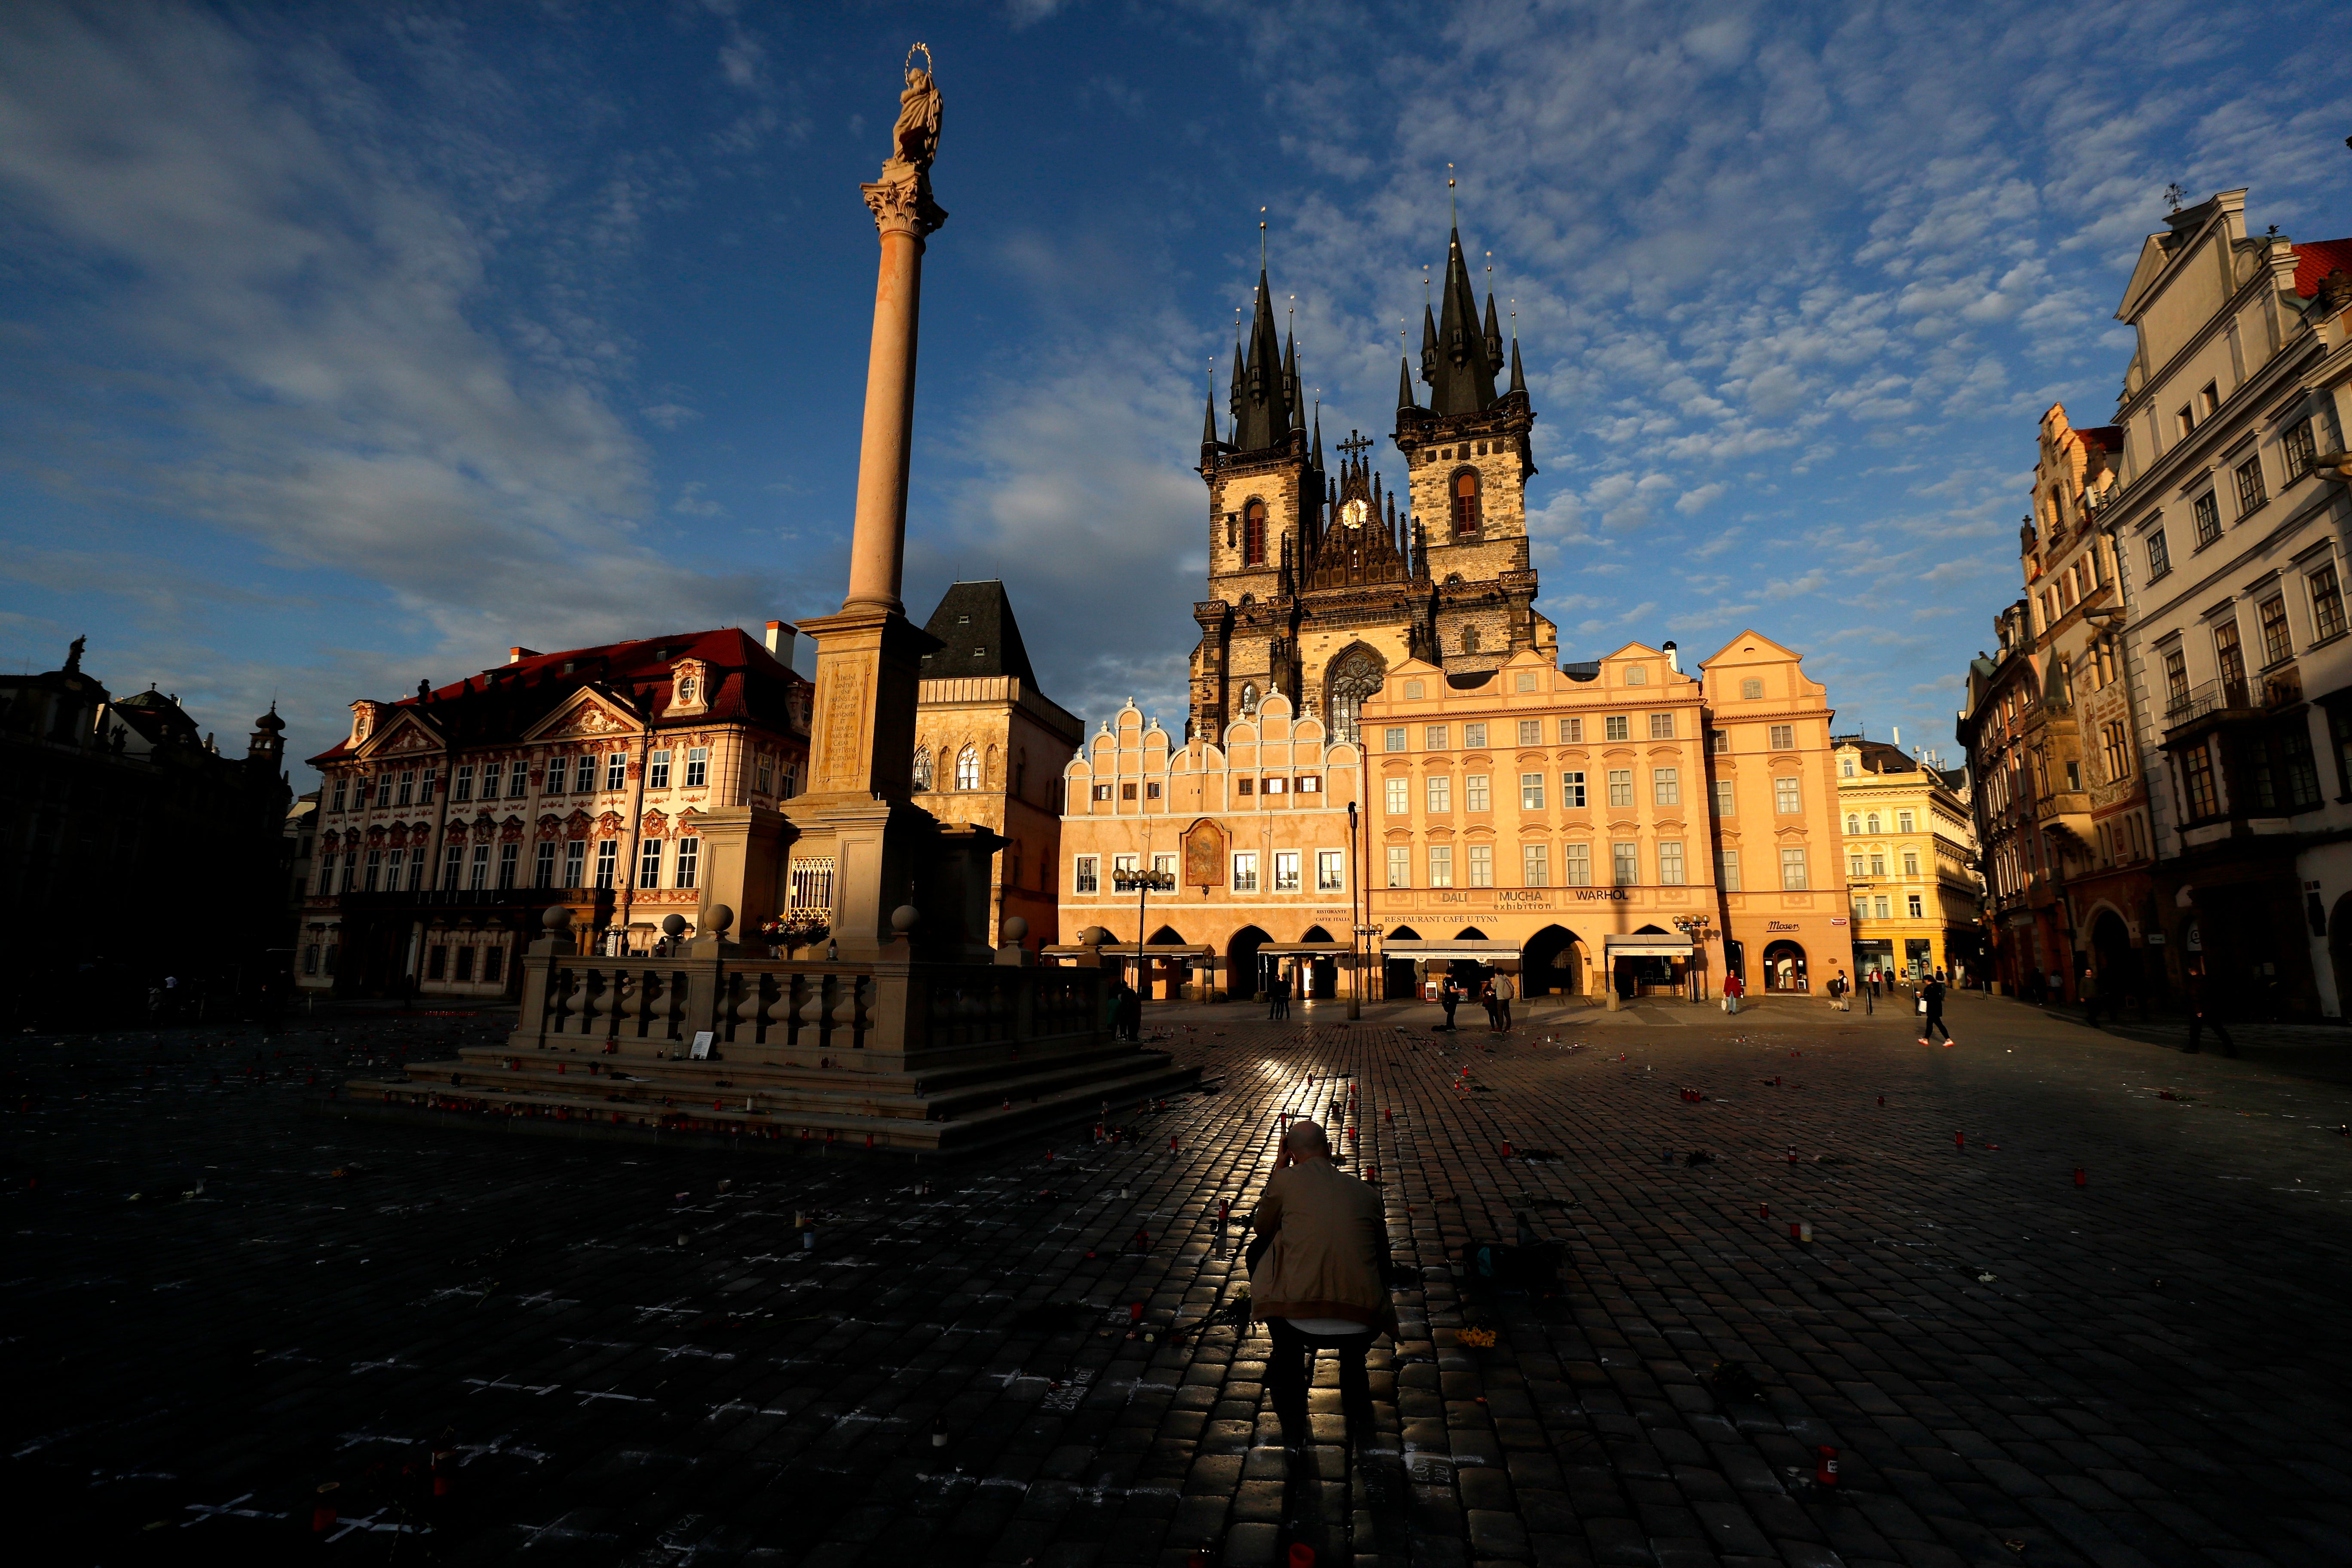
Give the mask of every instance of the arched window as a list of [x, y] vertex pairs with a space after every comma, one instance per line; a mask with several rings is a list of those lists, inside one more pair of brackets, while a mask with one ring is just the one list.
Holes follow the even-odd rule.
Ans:
[[955, 769], [955, 788], [959, 790], [977, 790], [980, 786], [980, 759], [977, 751], [971, 745], [966, 745], [957, 755]]
[[1858, 814], [1849, 813], [1845, 820], [1845, 832], [1850, 835], [1855, 835], [1861, 833], [1860, 817]]
[[919, 746], [914, 752], [912, 766], [912, 777], [913, 788], [918, 791], [929, 791], [932, 784], [932, 760], [929, 748]]
[[1453, 525], [1454, 537], [1458, 540], [1475, 538], [1480, 533], [1481, 524], [1478, 475], [1474, 470], [1465, 469], [1455, 475], [1452, 484]]
[[1866, 832], [1871, 835], [1877, 835], [1881, 830], [1881, 819], [1879, 814], [1874, 812], [1868, 814], [1866, 819]]
[[1263, 501], [1252, 500], [1246, 506], [1244, 516], [1243, 546], [1245, 565], [1262, 565], [1266, 559], [1266, 510]]
[[1379, 655], [1364, 644], [1356, 644], [1333, 661], [1327, 675], [1328, 705], [1334, 739], [1351, 742], [1356, 739], [1359, 710], [1363, 700], [1381, 691], [1386, 668]]

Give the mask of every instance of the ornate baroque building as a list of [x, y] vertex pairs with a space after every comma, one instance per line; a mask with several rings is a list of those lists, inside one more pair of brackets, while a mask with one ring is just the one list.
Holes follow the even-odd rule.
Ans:
[[575, 930], [606, 952], [647, 952], [672, 913], [694, 926], [709, 903], [772, 908], [782, 800], [797, 793], [805, 773], [810, 682], [790, 669], [792, 627], [770, 622], [766, 646], [732, 627], [544, 654], [514, 647], [506, 665], [397, 701], [356, 700], [348, 736], [310, 761], [323, 773], [314, 867], [296, 954], [301, 984], [353, 993], [499, 996], [513, 988], [519, 946], [551, 903], [572, 908]]

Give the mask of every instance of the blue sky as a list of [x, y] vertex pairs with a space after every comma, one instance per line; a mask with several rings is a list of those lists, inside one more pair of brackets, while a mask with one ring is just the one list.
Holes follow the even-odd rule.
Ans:
[[2011, 596], [2039, 412], [2063, 399], [2080, 425], [2106, 421], [2128, 349], [2110, 314], [2166, 189], [2251, 186], [2250, 220], [2305, 239], [2352, 235], [2352, 157], [2321, 4], [1980, 5], [1010, 3], [930, 6], [702, 2], [64, 6], [13, 0], [0, 29], [0, 663], [47, 669], [86, 632], [89, 667], [119, 691], [157, 683], [231, 739], [275, 696], [304, 755], [340, 734], [345, 706], [543, 648], [829, 610], [842, 594], [876, 240], [856, 187], [879, 166], [907, 44], [931, 44], [947, 107], [935, 187], [951, 216], [928, 258], [907, 596], [919, 619], [954, 576], [1003, 576], [1049, 693], [1091, 720], [1130, 695], [1177, 720], [1205, 549], [1196, 443], [1207, 371], [1251, 296], [1265, 206], [1277, 305], [1296, 308], [1305, 378], [1321, 392], [1327, 437], [1390, 427], [1400, 317], [1418, 317], [1423, 268], [1444, 258], [1447, 164], [1456, 166], [1465, 246], [1512, 301], [1538, 412], [1535, 557], [1569, 657], [1671, 637], [1701, 655], [1748, 625], [1802, 649], [1849, 725], [1948, 745], [1960, 669]]

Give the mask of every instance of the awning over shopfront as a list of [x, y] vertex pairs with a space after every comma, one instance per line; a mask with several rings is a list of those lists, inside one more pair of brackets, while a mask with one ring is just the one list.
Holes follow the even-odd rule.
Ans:
[[1605, 934], [1601, 939], [1605, 956], [1611, 959], [1624, 957], [1689, 957], [1694, 952], [1693, 943], [1684, 936], [1661, 933]]
[[[1078, 944], [1053, 944], [1041, 948], [1041, 954], [1047, 957], [1065, 958], [1099, 954], [1106, 957], [1135, 957], [1139, 954], [1135, 944], [1105, 943], [1099, 946]], [[1143, 946], [1142, 956], [1158, 959], [1185, 958], [1193, 959], [1214, 957], [1214, 950], [1206, 944], [1150, 943]]]
[[1338, 942], [1264, 942], [1255, 950], [1260, 957], [1272, 956], [1324, 956], [1348, 953], [1350, 950], [1348, 944]]
[[1521, 952], [1520, 943], [1507, 941], [1474, 939], [1454, 940], [1420, 939], [1390, 939], [1381, 944], [1386, 958], [1420, 961], [1468, 960], [1487, 963], [1518, 960]]

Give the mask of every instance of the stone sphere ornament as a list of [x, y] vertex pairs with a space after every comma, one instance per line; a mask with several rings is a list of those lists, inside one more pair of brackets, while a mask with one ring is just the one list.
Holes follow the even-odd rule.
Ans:
[[666, 935], [673, 939], [678, 938], [686, 930], [688, 923], [682, 916], [675, 912], [664, 918], [660, 928]]
[[894, 910], [889, 918], [892, 930], [901, 934], [910, 931], [919, 921], [920, 914], [916, 907], [909, 904], [900, 906]]
[[1024, 942], [1030, 929], [1025, 918], [1016, 915], [1005, 918], [1001, 924], [1002, 934], [1008, 944], [1018, 945]]

